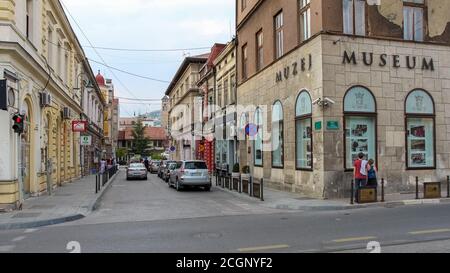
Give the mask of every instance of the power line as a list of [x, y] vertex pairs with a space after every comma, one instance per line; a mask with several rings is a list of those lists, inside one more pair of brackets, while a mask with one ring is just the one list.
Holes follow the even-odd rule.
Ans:
[[88, 48], [104, 50], [115, 51], [137, 52], [172, 52], [196, 50], [201, 50], [210, 49], [210, 47], [204, 47], [188, 48], [168, 49], [139, 49], [119, 48], [100, 47], [88, 46], [84, 46], [82, 47]]
[[136, 99], [121, 97], [116, 97], [123, 100], [138, 101], [136, 100], [143, 101], [156, 101], [160, 102], [162, 100], [160, 99]]
[[162, 80], [146, 76], [139, 75], [134, 73], [123, 70], [98, 61], [88, 58], [88, 60], [93, 62], [104, 66], [110, 69], [114, 70], [136, 77], [153, 81], [164, 83], [170, 83], [170, 81], [164, 80]]

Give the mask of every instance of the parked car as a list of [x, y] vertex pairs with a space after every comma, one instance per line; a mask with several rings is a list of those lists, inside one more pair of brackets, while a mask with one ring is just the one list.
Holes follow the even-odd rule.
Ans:
[[202, 161], [184, 161], [178, 166], [170, 173], [169, 186], [173, 186], [178, 191], [179, 191], [186, 187], [203, 187], [206, 191], [210, 191], [212, 186], [206, 162]]
[[153, 174], [156, 173], [158, 173], [158, 170], [161, 163], [160, 161], [155, 161], [150, 165], [150, 169], [149, 172]]
[[173, 163], [176, 161], [171, 161], [165, 160], [167, 161], [163, 161], [158, 170], [158, 175], [161, 179], [165, 180], [165, 175], [167, 172], [167, 168], [169, 163]]
[[181, 166], [182, 162], [180, 160], [179, 162], [175, 161], [167, 164], [166, 168], [163, 173], [163, 179], [167, 184], [169, 181], [171, 172], [172, 172]]
[[142, 163], [132, 163], [127, 169], [126, 176], [127, 180], [134, 179], [139, 178], [137, 179], [142, 179], [147, 180], [148, 178], [147, 173], [148, 173], [146, 168], [144, 164]]

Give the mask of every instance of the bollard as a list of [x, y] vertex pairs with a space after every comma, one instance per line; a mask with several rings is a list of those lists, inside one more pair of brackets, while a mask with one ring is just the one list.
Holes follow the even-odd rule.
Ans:
[[98, 177], [96, 174], [95, 179], [96, 177], [95, 188], [95, 192], [97, 195], [98, 191]]
[[249, 194], [252, 198], [253, 194], [253, 179], [252, 175], [249, 179]]
[[385, 182], [384, 178], [382, 178], [381, 185], [381, 193], [382, 197], [381, 198], [381, 202], [385, 202]]
[[216, 184], [217, 187], [218, 185], [218, 177], [217, 172], [215, 172]]
[[260, 191], [260, 197], [261, 201], [264, 201], [264, 189], [263, 191], [264, 187], [264, 180], [265, 179], [261, 178]]
[[350, 204], [353, 205], [354, 203], [354, 180], [352, 180], [351, 183], [351, 200]]
[[416, 200], [420, 199], [419, 198], [419, 177], [416, 177]]
[[450, 176], [447, 176], [447, 198], [450, 198]]
[[238, 189], [239, 193], [242, 193], [242, 178], [240, 175], [239, 180]]

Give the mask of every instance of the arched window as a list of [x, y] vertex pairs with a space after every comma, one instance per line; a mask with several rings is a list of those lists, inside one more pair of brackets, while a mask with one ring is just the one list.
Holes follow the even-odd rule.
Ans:
[[272, 112], [272, 167], [277, 168], [284, 168], [284, 128], [283, 107], [280, 101], [278, 101], [273, 105]]
[[256, 135], [254, 137], [254, 165], [260, 167], [264, 166], [263, 165], [263, 114], [261, 108], [257, 108], [255, 112], [255, 117], [254, 121], [256, 126], [258, 130]]
[[298, 96], [296, 103], [296, 168], [299, 170], [313, 170], [313, 148], [312, 125], [312, 102], [310, 94], [306, 90], [302, 90]]
[[246, 140], [247, 138], [246, 132], [245, 131], [248, 124], [248, 115], [247, 113], [243, 113], [240, 117], [239, 124], [239, 140]]
[[436, 160], [435, 153], [435, 110], [433, 98], [425, 91], [420, 89], [416, 89], [409, 93], [405, 103], [407, 136], [407, 165], [408, 169], [434, 169]]
[[344, 111], [345, 133], [346, 141], [344, 142], [346, 159], [345, 162], [345, 168], [348, 170], [354, 169], [354, 162], [358, 157], [359, 154], [363, 153], [366, 159], [372, 159], [376, 162], [377, 152], [376, 130], [377, 126], [376, 102], [372, 93], [366, 88], [359, 86], [355, 86], [348, 90], [345, 96], [344, 103]]

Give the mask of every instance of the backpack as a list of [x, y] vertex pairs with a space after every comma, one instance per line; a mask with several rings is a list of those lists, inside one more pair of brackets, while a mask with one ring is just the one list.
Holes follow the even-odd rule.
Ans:
[[378, 178], [376, 176], [376, 172], [374, 166], [371, 166], [368, 172], [368, 179], [374, 179]]

